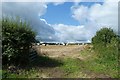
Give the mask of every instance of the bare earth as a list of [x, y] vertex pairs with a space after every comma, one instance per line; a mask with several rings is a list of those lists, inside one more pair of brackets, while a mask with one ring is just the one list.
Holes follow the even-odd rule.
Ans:
[[58, 58], [68, 57], [72, 58], [77, 57], [79, 57], [77, 56], [81, 54], [79, 52], [84, 49], [83, 45], [71, 45], [65, 46], [61, 45], [57, 46], [59, 45], [50, 45], [48, 46], [37, 46], [37, 51], [41, 52], [43, 56], [44, 55], [48, 56], [52, 58], [56, 58], [60, 57]]
[[[87, 59], [88, 59], [94, 55], [89, 55], [89, 54], [86, 56], [82, 56], [80, 53], [80, 51], [84, 50], [87, 46], [85, 45], [69, 45], [65, 46], [61, 45], [48, 45], [46, 46], [36, 46], [37, 51], [40, 55], [47, 56], [51, 58], [60, 58], [60, 59], [69, 57], [70, 58], [75, 58], [79, 59], [83, 61]], [[57, 67], [53, 68], [44, 68], [41, 70], [45, 72], [41, 74], [43, 75], [38, 76], [40, 77], [47, 78], [54, 77], [59, 78], [65, 75], [64, 73], [65, 72], [58, 69], [60, 68]], [[87, 70], [83, 72], [80, 72], [80, 74], [78, 77], [86, 78], [93, 78], [97, 77], [100, 78], [104, 78], [109, 77], [104, 75], [105, 74], [97, 74], [90, 71], [87, 71]], [[83, 77], [83, 74], [85, 76]], [[81, 77], [80, 75], [81, 75], [82, 75]]]
[[[84, 49], [82, 48], [84, 47], [75, 45], [70, 46], [66, 46], [60, 45], [62, 46], [42, 46], [41, 48], [41, 52], [44, 53], [50, 57], [69, 57], [67, 56], [72, 57], [73, 57], [76, 55], [78, 55], [74, 53], [80, 53], [79, 52]], [[72, 55], [74, 54], [74, 56]]]

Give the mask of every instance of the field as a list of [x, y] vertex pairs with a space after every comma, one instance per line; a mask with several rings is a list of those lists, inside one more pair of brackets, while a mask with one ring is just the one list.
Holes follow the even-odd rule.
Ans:
[[71, 57], [77, 57], [78, 56], [80, 51], [83, 50], [83, 46], [79, 45], [81, 46], [75, 45], [70, 45], [66, 46], [60, 45], [48, 45], [50, 46], [45, 46], [37, 47], [37, 51], [41, 53], [43, 54], [41, 55], [45, 55], [48, 56], [52, 58], [58, 58], [69, 57], [73, 58]]
[[[34, 2], [31, 0], [28, 2], [25, 0], [20, 3], [15, 2], [10, 3], [3, 0], [4, 5], [1, 5], [2, 14], [0, 20], [1, 26], [0, 41], [1, 55], [0, 60], [1, 62], [0, 79], [13, 78], [9, 80], [19, 80], [18, 78], [27, 79], [31, 78], [35, 79], [51, 78], [79, 78], [91, 78], [96, 80], [100, 78], [104, 78], [107, 80], [120, 78], [120, 59], [119, 55], [120, 51], [120, 28], [118, 28], [118, 8], [120, 9], [118, 2], [120, 0], [115, 0], [115, 4], [112, 0], [104, 0], [101, 2], [97, 1], [91, 1], [93, 2], [87, 1], [83, 2], [82, 0], [76, 0], [68, 2], [67, 0], [61, 0], [56, 2], [52, 1], [48, 2], [47, 0], [41, 0]], [[2, 0], [1, 3], [2, 4]]]
[[[94, 62], [90, 63], [93, 59], [94, 61], [94, 57], [95, 59], [96, 57], [95, 53], [91, 50], [91, 45], [71, 45], [65, 46], [61, 45], [57, 46], [59, 45], [50, 45], [48, 46], [43, 46], [39, 47], [38, 45], [37, 50], [38, 52], [42, 53], [41, 55], [47, 56], [54, 59], [61, 60], [64, 64], [62, 66], [48, 69], [48, 71], [45, 71], [50, 74], [50, 76], [46, 75], [49, 77], [75, 77], [80, 78], [78, 77], [89, 78], [96, 78], [94, 77], [102, 78], [111, 77], [109, 76], [104, 74], [104, 72], [102, 75], [102, 73], [90, 70], [91, 69], [93, 68], [88, 69], [88, 68], [93, 66], [94, 69], [94, 64], [95, 64]], [[96, 67], [97, 69], [97, 66]], [[52, 71], [49, 71], [50, 70]]]
[[22, 69], [18, 71], [22, 74], [10, 74], [7, 76], [14, 78], [18, 77], [29, 78], [104, 78], [115, 77], [117, 76], [117, 72], [116, 70], [112, 71], [110, 68], [112, 67], [107, 67], [103, 64], [100, 64], [96, 61], [97, 57], [96, 53], [92, 50], [92, 46], [90, 45], [69, 45], [65, 46], [61, 45], [49, 45], [45, 46], [35, 46], [35, 47], [37, 51], [38, 55], [40, 55], [32, 65], [33, 66], [29, 69]]

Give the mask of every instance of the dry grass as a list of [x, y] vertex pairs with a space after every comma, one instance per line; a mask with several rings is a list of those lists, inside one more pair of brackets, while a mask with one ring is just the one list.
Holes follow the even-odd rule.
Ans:
[[56, 58], [61, 57], [59, 58], [68, 57], [73, 57], [73, 53], [74, 55], [74, 56], [79, 54], [80, 51], [84, 49], [83, 45], [69, 45], [65, 46], [61, 45], [49, 45], [45, 46], [36, 46], [37, 51], [39, 54], [47, 56]]

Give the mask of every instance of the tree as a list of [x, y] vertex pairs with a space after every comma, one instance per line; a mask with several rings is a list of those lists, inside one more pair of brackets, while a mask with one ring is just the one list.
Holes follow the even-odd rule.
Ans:
[[102, 28], [101, 30], [97, 31], [95, 36], [92, 38], [92, 42], [95, 47], [97, 47], [97, 45], [100, 45], [106, 47], [106, 45], [111, 43], [113, 38], [115, 38], [116, 39], [117, 37], [118, 36], [114, 33], [112, 29], [108, 28]]
[[2, 58], [3, 64], [9, 64], [13, 63], [16, 64], [17, 62], [17, 66], [19, 64], [24, 64], [28, 63], [29, 57], [28, 58], [29, 52], [29, 48], [30, 50], [31, 43], [35, 41], [35, 32], [33, 32], [29, 25], [25, 22], [20, 21], [22, 22], [19, 21], [21, 20], [17, 18], [13, 19], [6, 17], [8, 18], [2, 18]]
[[120, 39], [118, 35], [117, 37], [117, 33], [116, 35], [113, 30], [109, 28], [102, 28], [102, 29], [96, 32], [96, 34], [92, 39], [92, 41], [93, 47], [95, 51], [99, 57], [99, 60], [101, 57], [101, 60], [106, 61], [107, 60], [108, 61], [112, 61], [116, 63], [118, 59], [118, 52]]

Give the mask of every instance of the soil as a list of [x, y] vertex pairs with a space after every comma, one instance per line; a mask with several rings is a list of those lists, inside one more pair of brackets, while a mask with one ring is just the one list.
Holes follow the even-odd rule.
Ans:
[[[80, 51], [84, 50], [86, 47], [86, 45], [66, 45], [68, 46], [60, 45], [49, 45], [45, 46], [41, 45], [42, 46], [35, 46], [35, 47], [37, 51], [40, 55], [47, 56], [51, 58], [57, 58], [55, 59], [59, 58], [62, 59], [67, 57], [71, 58], [75, 58], [83, 61], [90, 58], [92, 55], [84, 56], [84, 57], [80, 55]], [[39, 77], [46, 78], [60, 78], [64, 77], [70, 73], [68, 73], [64, 72], [63, 70], [59, 69], [59, 67], [55, 67], [53, 68], [44, 68], [40, 69], [42, 70], [42, 75]], [[83, 74], [81, 75], [85, 75], [85, 78], [107, 78], [109, 77], [103, 74], [98, 74], [91, 71], [85, 70], [83, 71], [79, 72]], [[82, 77], [78, 75], [77, 79], [78, 78]]]

